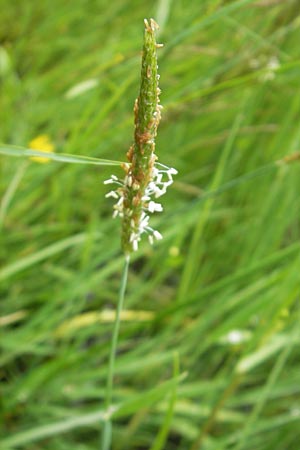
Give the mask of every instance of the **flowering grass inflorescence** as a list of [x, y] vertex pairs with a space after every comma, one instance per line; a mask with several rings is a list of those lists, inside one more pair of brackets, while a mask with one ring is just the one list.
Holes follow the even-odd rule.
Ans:
[[150, 213], [163, 211], [162, 205], [155, 200], [164, 194], [169, 186], [173, 181], [173, 177], [178, 171], [157, 162], [157, 157], [155, 153], [155, 139], [161, 116], [161, 107], [159, 98], [160, 90], [158, 84], [159, 76], [157, 72], [157, 49], [163, 44], [157, 44], [155, 38], [155, 30], [159, 27], [152, 18], [149, 22], [145, 19], [144, 47], [143, 48], [140, 92], [134, 106], [134, 121], [135, 125], [134, 142], [127, 153], [128, 162], [122, 165], [126, 175], [122, 181], [113, 174], [104, 184], [116, 184], [116, 189], [109, 192], [105, 197], [111, 197], [117, 200], [114, 209], [113, 217], [119, 216], [122, 220], [122, 246], [126, 255], [138, 249], [138, 245], [142, 235], [147, 233], [151, 245], [155, 239], [159, 240], [163, 237], [158, 231], [149, 226]]

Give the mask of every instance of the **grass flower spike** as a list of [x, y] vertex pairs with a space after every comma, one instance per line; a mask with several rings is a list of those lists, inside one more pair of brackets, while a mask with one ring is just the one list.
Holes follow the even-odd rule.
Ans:
[[120, 180], [113, 174], [110, 179], [106, 180], [104, 184], [113, 184], [117, 186], [115, 190], [109, 192], [105, 197], [111, 197], [117, 200], [114, 209], [113, 217], [119, 216], [122, 220], [122, 245], [125, 255], [137, 250], [141, 237], [144, 233], [148, 235], [149, 243], [153, 243], [154, 239], [161, 240], [163, 235], [149, 226], [150, 213], [163, 211], [162, 205], [155, 200], [164, 194], [168, 186], [174, 182], [172, 178], [178, 171], [157, 162], [157, 157], [155, 153], [155, 140], [161, 116], [161, 107], [159, 98], [160, 90], [158, 85], [159, 77], [157, 70], [157, 49], [163, 45], [155, 43], [155, 30], [159, 27], [152, 18], [149, 22], [145, 19], [144, 47], [143, 48], [140, 92], [134, 106], [134, 121], [135, 125], [134, 142], [127, 154], [128, 163], [124, 163], [125, 176], [124, 180]]

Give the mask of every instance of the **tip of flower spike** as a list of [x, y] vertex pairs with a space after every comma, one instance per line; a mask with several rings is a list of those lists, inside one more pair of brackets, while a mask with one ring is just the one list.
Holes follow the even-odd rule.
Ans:
[[147, 19], [144, 19], [144, 22], [146, 30], [152, 32], [159, 29], [159, 26], [154, 19], [150, 18], [150, 24]]

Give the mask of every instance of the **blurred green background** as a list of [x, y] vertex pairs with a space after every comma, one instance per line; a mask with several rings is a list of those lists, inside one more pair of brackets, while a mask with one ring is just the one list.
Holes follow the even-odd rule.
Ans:
[[[299, 212], [300, 68], [300, 9], [299, 0], [160, 0], [147, 3], [134, 0], [42, 0], [0, 0], [0, 75], [1, 79], [0, 130], [1, 147], [12, 145], [28, 147], [33, 139], [44, 136], [56, 152], [123, 161], [133, 138], [133, 103], [138, 93], [144, 17], [154, 17], [161, 27], [158, 40], [166, 45], [159, 51], [163, 112], [157, 139], [157, 153], [161, 161], [180, 171], [163, 201], [164, 213], [153, 217], [152, 223], [165, 237], [152, 248], [145, 241], [131, 263], [117, 358], [114, 403], [118, 409], [113, 426], [113, 450], [139, 449], [165, 450], [298, 450], [300, 438], [299, 269], [300, 232]], [[1, 154], [0, 327], [1, 449], [60, 450], [90, 450], [99, 448], [99, 434], [114, 309], [118, 293], [123, 260], [120, 248], [120, 224], [111, 218], [112, 205], [103, 182], [112, 172], [121, 175], [121, 169], [54, 162], [43, 163]]]

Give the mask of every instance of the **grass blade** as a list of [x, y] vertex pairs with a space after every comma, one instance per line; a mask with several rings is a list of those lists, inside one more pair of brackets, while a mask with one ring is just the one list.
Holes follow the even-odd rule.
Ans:
[[77, 164], [102, 165], [103, 166], [117, 166], [121, 164], [121, 161], [116, 161], [96, 158], [79, 155], [66, 154], [60, 153], [60, 154], [29, 149], [24, 147], [19, 146], [5, 145], [2, 144], [0, 147], [0, 153], [7, 156], [24, 157], [41, 157], [50, 159], [57, 162]]

